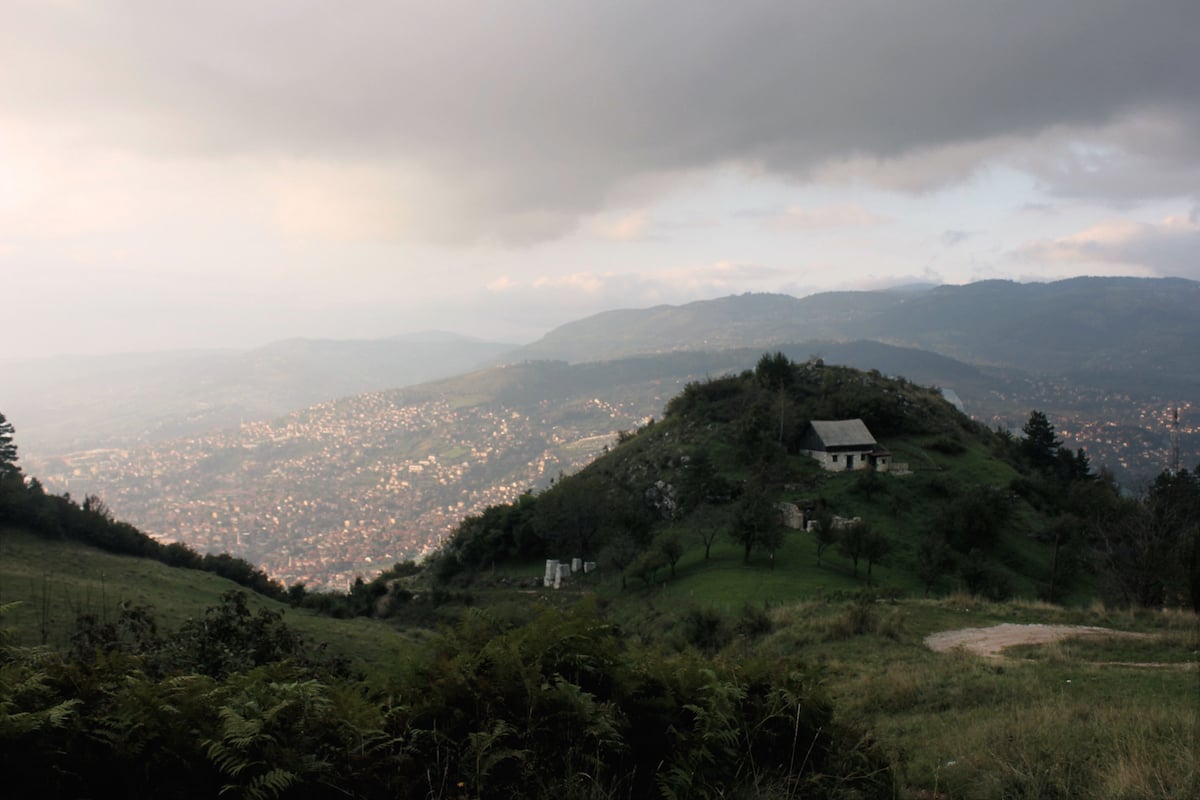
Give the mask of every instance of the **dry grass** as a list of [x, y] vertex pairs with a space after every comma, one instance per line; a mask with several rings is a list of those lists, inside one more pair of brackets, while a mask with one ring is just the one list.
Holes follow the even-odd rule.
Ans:
[[[991, 604], [965, 594], [932, 601], [907, 601], [898, 605], [810, 603], [771, 610], [775, 630], [761, 641], [758, 649], [815, 658], [822, 664], [841, 716], [869, 728], [897, 767], [896, 797], [980, 800], [1018, 800], [1022, 798], [1066, 798], [1088, 800], [1200, 797], [1196, 752], [1200, 752], [1200, 673], [1176, 668], [1148, 669], [1134, 666], [1140, 648], [1178, 654], [1200, 642], [1200, 619], [1186, 611], [1135, 612], [1103, 606], [1070, 610], [1037, 602]], [[1139, 638], [1098, 636], [1039, 645], [1037, 661], [992, 661], [961, 649], [938, 655], [925, 649], [921, 640], [926, 631], [991, 625], [1003, 621], [1069, 622], [1139, 630], [1150, 634]]]
[[1019, 599], [1015, 599], [1005, 604], [1012, 608], [1033, 612], [1050, 617], [1057, 616], [1063, 612], [1063, 607], [1041, 600]]
[[1169, 708], [1096, 707], [1093, 701], [1064, 698], [1035, 707], [1027, 705], [1016, 707], [1010, 713], [982, 718], [975, 714], [974, 724], [956, 730], [954, 738], [941, 744], [954, 754], [943, 763], [955, 768], [939, 770], [942, 786], [951, 796], [981, 800], [995, 798], [1189, 798], [1197, 784], [1194, 727]]

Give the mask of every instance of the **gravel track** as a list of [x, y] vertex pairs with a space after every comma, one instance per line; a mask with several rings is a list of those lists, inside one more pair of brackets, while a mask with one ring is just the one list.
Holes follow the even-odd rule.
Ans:
[[936, 652], [945, 652], [959, 647], [988, 658], [1003, 658], [1002, 651], [1006, 648], [1023, 644], [1041, 644], [1081, 635], [1094, 635], [1144, 637], [1148, 634], [1116, 630], [1094, 626], [1005, 623], [987, 627], [962, 629], [941, 632], [925, 637], [924, 644]]

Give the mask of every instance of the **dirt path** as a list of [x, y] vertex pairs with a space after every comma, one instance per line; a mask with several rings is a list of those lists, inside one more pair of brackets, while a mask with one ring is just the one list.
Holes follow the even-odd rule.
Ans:
[[983, 628], [971, 628], [941, 632], [927, 636], [924, 640], [927, 647], [937, 652], [944, 652], [960, 647], [988, 658], [1003, 658], [1002, 651], [1008, 647], [1024, 644], [1041, 644], [1081, 635], [1093, 635], [1143, 637], [1147, 634], [1090, 626], [1005, 623]]

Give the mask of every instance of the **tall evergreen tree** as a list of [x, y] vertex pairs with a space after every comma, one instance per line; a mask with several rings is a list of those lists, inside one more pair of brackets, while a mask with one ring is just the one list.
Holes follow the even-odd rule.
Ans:
[[1034, 410], [1023, 428], [1024, 438], [1021, 444], [1022, 452], [1033, 467], [1040, 470], [1053, 468], [1056, 464], [1061, 441], [1057, 439], [1054, 427], [1043, 412]]
[[791, 362], [783, 352], [778, 351], [773, 355], [764, 353], [757, 364], [755, 371], [755, 378], [764, 388], [773, 389], [784, 389], [789, 387], [794, 383], [795, 375]]
[[0, 413], [0, 478], [7, 472], [15, 472], [20, 471], [16, 465], [17, 457], [17, 447], [13, 439], [15, 431], [13, 426], [6, 418], [3, 413]]

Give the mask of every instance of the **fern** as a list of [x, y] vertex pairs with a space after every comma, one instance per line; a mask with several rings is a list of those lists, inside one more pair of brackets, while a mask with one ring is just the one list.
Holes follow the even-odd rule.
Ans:
[[660, 793], [667, 798], [690, 797], [707, 797], [723, 794], [717, 775], [728, 774], [727, 765], [737, 762], [741, 737], [738, 725], [740, 702], [745, 698], [745, 690], [734, 682], [722, 681], [712, 669], [699, 669], [695, 675], [700, 681], [695, 702], [682, 704], [690, 719], [690, 725], [672, 725], [668, 731], [676, 740], [677, 761], [658, 773], [656, 780]]
[[292, 772], [287, 770], [276, 768], [254, 778], [244, 790], [245, 797], [249, 800], [267, 800], [278, 797], [288, 788], [299, 781], [299, 776]]
[[484, 786], [495, 768], [504, 761], [513, 760], [524, 763], [529, 754], [529, 750], [503, 746], [503, 742], [516, 734], [516, 729], [504, 720], [498, 720], [492, 725], [491, 730], [475, 732], [468, 735], [468, 750], [473, 760], [473, 778], [475, 786]]
[[[263, 672], [256, 671], [233, 678], [233, 687], [227, 687], [225, 701], [218, 711], [219, 735], [202, 742], [208, 759], [229, 780], [220, 792], [252, 800], [277, 797], [291, 786], [302, 783], [325, 783], [332, 770], [331, 762], [323, 756], [322, 752], [338, 752], [343, 759], [350, 747], [364, 748], [368, 737], [374, 742], [380, 738], [380, 732], [373, 731], [357, 736], [335, 715], [331, 718], [332, 704], [328, 697], [328, 688], [317, 680], [282, 682], [266, 680]], [[349, 747], [340, 746], [337, 735], [347, 735]]]

